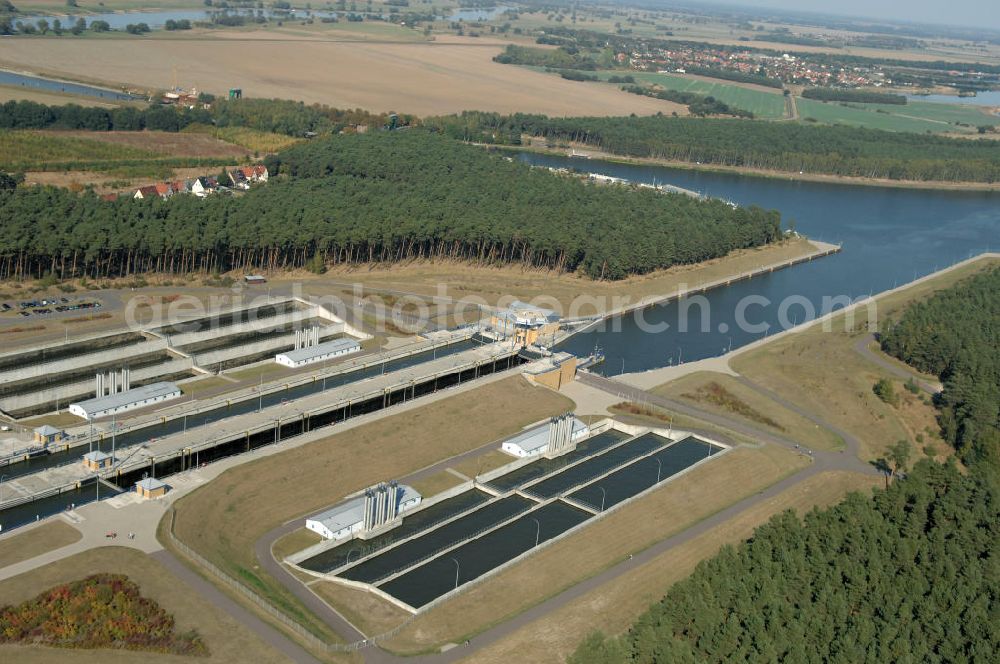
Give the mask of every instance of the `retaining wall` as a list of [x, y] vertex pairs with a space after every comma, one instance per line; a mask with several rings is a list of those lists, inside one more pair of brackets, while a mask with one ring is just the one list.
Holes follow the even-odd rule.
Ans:
[[64, 371], [78, 369], [83, 366], [120, 362], [124, 361], [132, 357], [165, 350], [167, 346], [166, 340], [148, 340], [129, 346], [79, 355], [49, 363], [33, 365], [3, 373], [1, 379], [5, 382], [58, 374]]
[[[59, 401], [62, 406], [68, 406], [71, 402], [84, 400], [95, 397], [95, 387], [94, 378], [72, 383], [53, 388], [44, 389], [31, 393], [12, 396], [0, 400], [0, 409], [7, 412], [16, 412], [21, 410]], [[194, 362], [189, 358], [176, 358], [166, 362], [138, 369], [131, 370], [131, 380], [136, 383], [161, 376], [191, 370]]]
[[[289, 334], [274, 337], [254, 343], [239, 345], [194, 356], [195, 363], [200, 366], [208, 367], [237, 358], [265, 352], [269, 350], [291, 345], [294, 346], [296, 334], [293, 332]], [[340, 325], [321, 326], [320, 338], [323, 339], [341, 333]]]

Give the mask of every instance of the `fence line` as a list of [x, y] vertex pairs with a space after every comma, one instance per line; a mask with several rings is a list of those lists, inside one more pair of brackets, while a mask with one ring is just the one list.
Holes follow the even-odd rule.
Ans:
[[171, 505], [169, 526], [167, 533], [171, 544], [198, 566], [206, 570], [227, 586], [240, 594], [266, 613], [280, 622], [315, 649], [322, 652], [354, 652], [395, 636], [413, 620], [415, 616], [411, 616], [391, 630], [366, 639], [345, 644], [327, 642], [314, 634], [252, 590], [235, 579], [192, 549], [177, 538], [174, 532], [174, 525], [176, 513], [175, 508]]

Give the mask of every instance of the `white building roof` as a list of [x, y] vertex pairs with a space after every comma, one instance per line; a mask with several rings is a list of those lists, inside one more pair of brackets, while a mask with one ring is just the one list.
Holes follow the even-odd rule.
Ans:
[[294, 363], [301, 362], [340, 351], [361, 347], [359, 343], [356, 339], [348, 338], [340, 338], [332, 341], [321, 343], [315, 346], [290, 351], [279, 354], [284, 356]]
[[50, 436], [55, 435], [61, 433], [61, 430], [47, 424], [34, 429], [34, 433], [35, 433], [41, 436]]
[[90, 413], [102, 412], [112, 410], [157, 397], [167, 397], [181, 391], [173, 382], [158, 382], [125, 391], [72, 404]]
[[[527, 453], [530, 454], [546, 447], [548, 443], [549, 422], [545, 423], [522, 432], [504, 441], [501, 445], [513, 445], [519, 447]], [[580, 432], [587, 428], [586, 424], [574, 415], [571, 436], [578, 436]]]
[[559, 320], [559, 316], [551, 310], [520, 301], [514, 301], [505, 310], [501, 311], [496, 314], [497, 318], [517, 325], [535, 327]]
[[155, 478], [147, 477], [136, 483], [136, 485], [147, 491], [157, 490], [166, 486], [165, 482]]
[[89, 461], [97, 462], [105, 460], [111, 458], [111, 455], [100, 450], [95, 450], [85, 454], [83, 458]]
[[[335, 533], [348, 527], [352, 527], [364, 521], [364, 495], [362, 495], [344, 502], [330, 509], [308, 518], [309, 521], [315, 521], [324, 525], [330, 532]], [[405, 503], [413, 499], [421, 497], [419, 493], [408, 485], [398, 484], [402, 491], [399, 504]]]

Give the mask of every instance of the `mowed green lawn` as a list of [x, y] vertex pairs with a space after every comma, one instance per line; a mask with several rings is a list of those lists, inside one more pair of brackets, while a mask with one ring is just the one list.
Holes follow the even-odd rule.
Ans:
[[798, 98], [796, 101], [801, 119], [812, 118], [822, 123], [831, 124], [835, 123], [901, 132], [974, 132], [977, 125], [1000, 125], [1000, 117], [991, 115], [976, 107], [927, 102], [910, 102], [905, 105], [873, 104], [843, 104]]
[[752, 112], [755, 117], [763, 119], [779, 119], [785, 117], [785, 103], [781, 89], [771, 92], [743, 87], [725, 82], [713, 82], [673, 75], [648, 72], [631, 72], [600, 71], [595, 72], [603, 81], [612, 76], [631, 75], [638, 82], [658, 85], [668, 89], [677, 90], [712, 96], [731, 106]]

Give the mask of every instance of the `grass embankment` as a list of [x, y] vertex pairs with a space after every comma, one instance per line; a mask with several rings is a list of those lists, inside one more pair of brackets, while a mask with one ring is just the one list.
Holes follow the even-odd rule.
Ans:
[[[261, 640], [241, 623], [201, 598], [199, 594], [171, 574], [162, 564], [142, 553], [125, 547], [104, 547], [90, 550], [0, 582], [0, 595], [4, 604], [14, 604], [30, 599], [49, 588], [97, 573], [124, 574], [137, 583], [143, 595], [153, 600], [174, 617], [178, 632], [197, 629], [209, 650], [209, 656], [190, 661], [225, 664], [244, 660], [247, 652], [252, 652], [254, 663], [275, 664], [288, 661], [286, 657]], [[51, 664], [55, 662], [72, 662], [78, 664], [98, 664], [135, 662], [140, 656], [142, 661], [156, 664], [183, 661], [176, 656], [157, 653], [137, 654], [113, 649], [87, 650], [54, 649], [38, 646], [8, 646], [0, 646], [0, 659], [28, 664]]]
[[322, 537], [316, 533], [305, 528], [300, 528], [275, 541], [272, 547], [272, 552], [276, 560], [280, 560], [292, 554], [314, 545], [322, 541]]
[[559, 394], [529, 384], [517, 375], [445, 398], [414, 410], [387, 417], [348, 430], [343, 433], [230, 469], [208, 484], [177, 501], [176, 537], [318, 634], [332, 640], [335, 636], [267, 573], [260, 569], [253, 552], [254, 543], [271, 529], [291, 519], [320, 510], [365, 487], [391, 478], [402, 478], [413, 471], [518, 431], [525, 425], [571, 409], [573, 403]]
[[[911, 394], [903, 388], [903, 381], [865, 359], [853, 348], [867, 333], [868, 311], [862, 307], [855, 314], [853, 327], [845, 331], [844, 314], [834, 317], [830, 332], [824, 331], [822, 325], [815, 325], [804, 331], [784, 336], [733, 358], [729, 365], [741, 374], [779, 394], [788, 401], [795, 404], [852, 434], [862, 442], [861, 459], [867, 461], [883, 455], [888, 447], [900, 440], [909, 440], [917, 454], [927, 445], [938, 454], [948, 449], [938, 435], [935, 410], [928, 396]], [[892, 294], [877, 298], [877, 320], [888, 321], [898, 317], [906, 306], [985, 268], [997, 260], [985, 260], [961, 267]], [[902, 396], [898, 407], [884, 402], [872, 392], [873, 386], [881, 377], [894, 381], [896, 393]]]
[[816, 475], [745, 511], [644, 564], [626, 572], [620, 577], [562, 606], [546, 616], [525, 626], [466, 660], [478, 664], [504, 664], [511, 661], [536, 663], [560, 661], [572, 653], [583, 639], [594, 630], [616, 635], [624, 630], [654, 602], [659, 600], [672, 584], [688, 576], [699, 562], [716, 554], [722, 546], [739, 542], [750, 536], [755, 528], [777, 513], [790, 509], [802, 514], [813, 508], [835, 504], [851, 491], [867, 491], [879, 482], [879, 478], [844, 472], [829, 472]]
[[0, 568], [14, 564], [79, 541], [82, 537], [80, 532], [68, 524], [62, 521], [52, 521], [19, 534], [0, 540]]
[[766, 446], [758, 449], [739, 448], [672, 481], [660, 489], [622, 507], [575, 533], [549, 546], [522, 563], [507, 569], [415, 619], [384, 646], [394, 651], [404, 653], [425, 651], [449, 642], [460, 642], [489, 627], [512, 617], [555, 594], [690, 526], [733, 503], [762, 489], [809, 464], [807, 458], [776, 446]]
[[841, 449], [844, 444], [837, 436], [743, 384], [731, 376], [710, 372], [697, 372], [652, 389], [653, 393], [689, 402], [701, 408], [743, 421], [796, 441], [806, 447], [825, 450]]
[[[485, 267], [452, 261], [413, 261], [390, 266], [335, 268], [306, 286], [305, 291], [321, 293], [324, 280], [361, 282], [368, 288], [384, 288], [437, 296], [441, 284], [447, 285], [446, 295], [455, 298], [481, 298], [493, 306], [502, 298], [527, 300], [543, 296], [548, 307], [558, 303], [567, 317], [593, 315], [655, 295], [674, 295], [680, 287], [693, 288], [767, 265], [789, 261], [817, 250], [807, 239], [797, 238], [757, 248], [735, 251], [726, 256], [691, 265], [682, 265], [612, 282], [591, 280], [579, 275], [516, 267]], [[475, 312], [469, 309], [463, 322], [476, 322]]]

